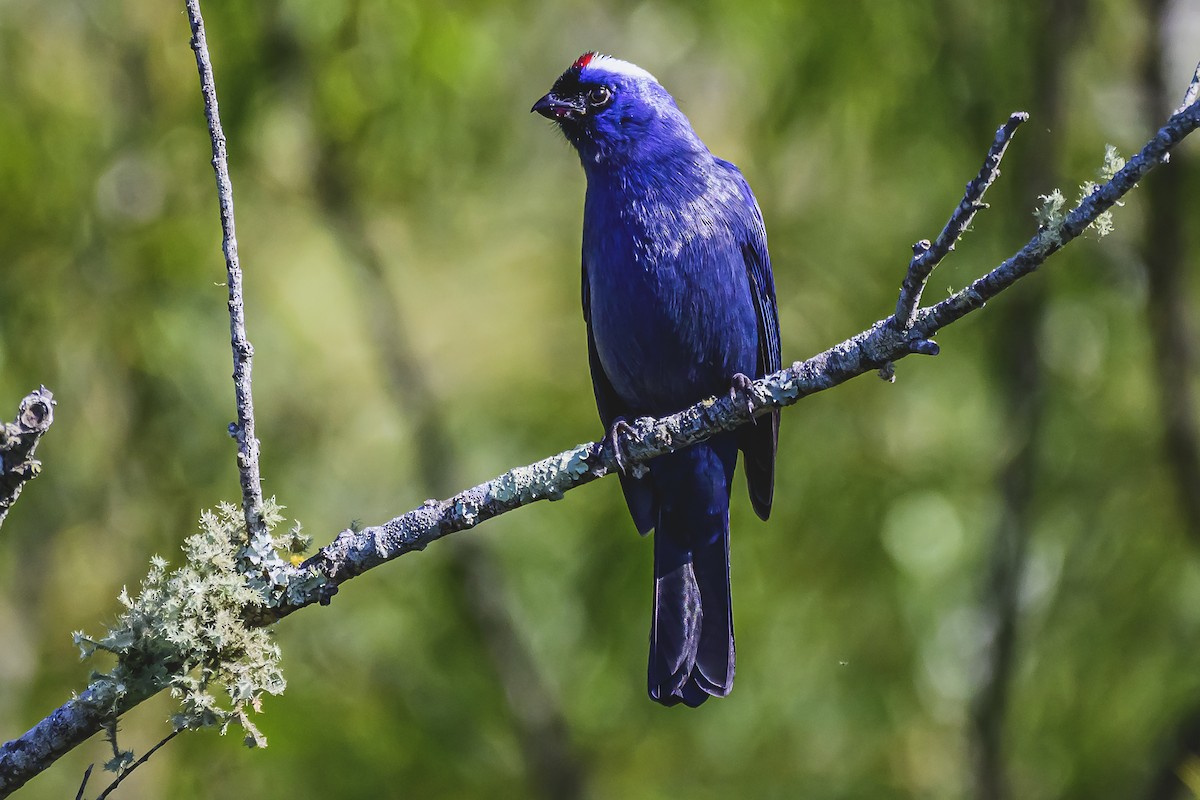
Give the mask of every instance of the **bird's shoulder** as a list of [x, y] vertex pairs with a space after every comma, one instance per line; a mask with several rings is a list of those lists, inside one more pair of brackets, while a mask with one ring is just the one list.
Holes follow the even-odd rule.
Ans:
[[723, 177], [726, 182], [735, 189], [743, 202], [745, 208], [749, 210], [761, 225], [762, 216], [755, 196], [747, 180], [741, 170], [733, 163], [724, 159], [713, 156], [714, 170]]

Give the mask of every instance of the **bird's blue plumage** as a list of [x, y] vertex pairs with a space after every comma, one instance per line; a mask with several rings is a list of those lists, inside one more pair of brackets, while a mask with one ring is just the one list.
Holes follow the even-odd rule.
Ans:
[[[556, 122], [579, 153], [587, 178], [583, 233], [582, 295], [593, 384], [601, 418], [607, 428], [620, 419], [664, 415], [728, 390], [736, 374], [758, 377], [781, 368], [775, 295], [762, 216], [748, 184], [734, 165], [712, 156], [670, 96], [652, 76], [637, 67], [603, 56], [584, 54], [533, 108]], [[752, 505], [765, 520], [771, 508], [778, 414], [653, 461], [645, 477], [622, 476], [622, 486], [637, 529], [644, 534], [655, 529], [655, 591], [648, 678], [650, 697], [666, 705], [698, 703], [730, 692], [734, 674], [734, 646], [729, 586], [729, 499], [738, 450], [743, 451]]]

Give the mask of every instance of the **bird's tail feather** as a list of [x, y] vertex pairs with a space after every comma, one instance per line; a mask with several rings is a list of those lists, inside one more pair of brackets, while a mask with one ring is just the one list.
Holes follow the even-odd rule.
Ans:
[[652, 470], [659, 501], [658, 518], [654, 538], [655, 560], [655, 589], [648, 672], [648, 687], [651, 698], [665, 705], [684, 704], [695, 707], [711, 696], [726, 696], [732, 688], [735, 665], [729, 574], [729, 494], [736, 449], [732, 442], [703, 443], [655, 461]]

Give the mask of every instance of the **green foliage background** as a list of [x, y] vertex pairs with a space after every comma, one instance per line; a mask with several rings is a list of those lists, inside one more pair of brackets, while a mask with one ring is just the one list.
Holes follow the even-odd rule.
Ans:
[[[1148, 325], [1141, 195], [1118, 212], [1113, 237], [1074, 244], [1039, 275], [942, 335], [943, 356], [904, 360], [895, 386], [864, 377], [784, 414], [775, 517], [760, 525], [740, 491], [734, 502], [733, 576], [739, 651], [737, 690], [697, 711], [658, 708], [644, 696], [652, 546], [637, 537], [611, 479], [504, 517], [352, 581], [327, 608], [306, 610], [278, 626], [289, 690], [260, 719], [271, 748], [255, 753], [207, 732], [178, 738], [121, 788], [127, 797], [533, 797], [543, 790], [521, 734], [529, 706], [505, 687], [478, 608], [481, 595], [508, 621], [560, 712], [589, 797], [962, 797], [972, 784], [970, 706], [988, 655], [987, 562], [1004, 501], [997, 475], [1025, 436], [1008, 423], [1012, 362], [1040, 370], [1016, 656], [1004, 738], [1014, 792], [1023, 798], [1136, 796], [1164, 755], [1170, 730], [1200, 701], [1200, 542], [1190, 538], [1166, 458]], [[1008, 112], [1029, 110], [986, 212], [930, 283], [929, 301], [965, 284], [1029, 238], [1037, 194], [1092, 178], [1109, 141], [1129, 154], [1166, 118], [1142, 93], [1144, 63], [1162, 54], [1180, 94], [1200, 53], [1196, 0], [1177, 0], [1163, 45], [1156, 9], [1121, 0], [1088, 3], [1068, 37], [1050, 3], [611, 2], [212, 1], [204, 7], [229, 147], [246, 284], [265, 486], [321, 545], [354, 520], [370, 524], [598, 435], [577, 292], [583, 173], [563, 139], [527, 110], [578, 53], [598, 48], [648, 67], [673, 93], [711, 149], [743, 167], [766, 214], [778, 290], [785, 361], [809, 356], [891, 312], [912, 241], [936, 235]], [[0, 530], [0, 739], [19, 735], [87, 681], [69, 634], [115, 618], [119, 587], [138, 584], [155, 552], [174, 562], [201, 509], [238, 496], [233, 446], [224, 431], [233, 414], [223, 267], [209, 147], [182, 2], [6, 0], [0, 15], [0, 409], [10, 419], [21, 396], [44, 382], [58, 398], [56, 423], [38, 451], [46, 466]], [[21, 797], [72, 797], [86, 764], [110, 757], [96, 739], [32, 782]], [[142, 752], [167, 732], [168, 702], [158, 697], [123, 720], [123, 745]], [[1196, 143], [1190, 140], [1171, 162], [1192, 189], [1179, 213], [1196, 267]], [[463, 570], [481, 557], [495, 568], [485, 580]]]

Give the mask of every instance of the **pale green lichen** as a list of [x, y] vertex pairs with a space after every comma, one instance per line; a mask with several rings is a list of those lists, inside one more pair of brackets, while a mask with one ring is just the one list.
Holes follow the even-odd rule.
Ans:
[[1116, 147], [1110, 144], [1106, 144], [1104, 162], [1099, 172], [1099, 177], [1104, 181], [1109, 181], [1113, 179], [1119, 171], [1125, 167], [1126, 163], [1126, 159], [1120, 155]]
[[1053, 246], [1061, 246], [1063, 242], [1061, 232], [1066, 216], [1065, 212], [1066, 200], [1060, 189], [1055, 188], [1049, 194], [1039, 195], [1040, 205], [1033, 212], [1041, 230], [1041, 237], [1039, 243], [1039, 249], [1043, 252]]
[[[1066, 200], [1060, 189], [1054, 189], [1048, 194], [1039, 196], [1040, 203], [1033, 213], [1041, 230], [1040, 248], [1043, 252], [1047, 249], [1063, 245], [1062, 228], [1067, 217]], [[1113, 145], [1109, 144], [1106, 148], [1102, 165], [1097, 171], [1098, 178], [1103, 182], [1111, 181], [1120, 170], [1125, 166], [1126, 162]], [[1099, 239], [1113, 232], [1115, 228], [1111, 209], [1099, 214], [1086, 229], [1093, 232]], [[1077, 206], [1096, 191], [1101, 185], [1095, 181], [1087, 180], [1080, 185]], [[1114, 205], [1119, 207], [1124, 204], [1117, 201]]]
[[243, 729], [247, 746], [264, 747], [267, 741], [250, 718], [250, 712], [259, 712], [265, 694], [279, 695], [287, 686], [279, 666], [280, 652], [268, 628], [248, 624], [255, 611], [277, 604], [285, 597], [305, 589], [317, 579], [307, 573], [299, 579], [282, 553], [297, 554], [310, 545], [297, 526], [280, 535], [270, 533], [282, 522], [281, 509], [273, 500], [265, 502], [263, 513], [267, 533], [257, 541], [247, 542], [245, 522], [238, 508], [228, 504], [201, 514], [199, 532], [184, 540], [184, 565], [169, 571], [167, 561], [155, 555], [135, 597], [124, 588], [118, 597], [125, 610], [104, 636], [95, 639], [78, 632], [73, 636], [85, 659], [100, 650], [115, 654], [117, 662], [110, 672], [94, 674], [91, 687], [96, 701], [110, 711], [109, 729], [116, 755], [108, 766], [116, 772], [129, 765], [133, 754], [115, 747], [116, 718], [125, 698], [145, 698], [165, 687], [179, 702], [179, 710], [170, 720], [175, 729], [218, 728], [223, 735], [234, 722]]
[[[1104, 182], [1111, 181], [1115, 176], [1126, 164], [1126, 160], [1121, 156], [1114, 145], [1108, 144], [1105, 149], [1104, 161], [1097, 173], [1100, 180]], [[1111, 209], [1103, 212], [1089, 225], [1089, 230], [1093, 231], [1098, 238], [1102, 238], [1113, 232], [1115, 226]], [[1088, 181], [1081, 186], [1081, 199], [1090, 195], [1098, 186], [1096, 182]], [[1114, 205], [1121, 208], [1124, 204], [1118, 200]]]

